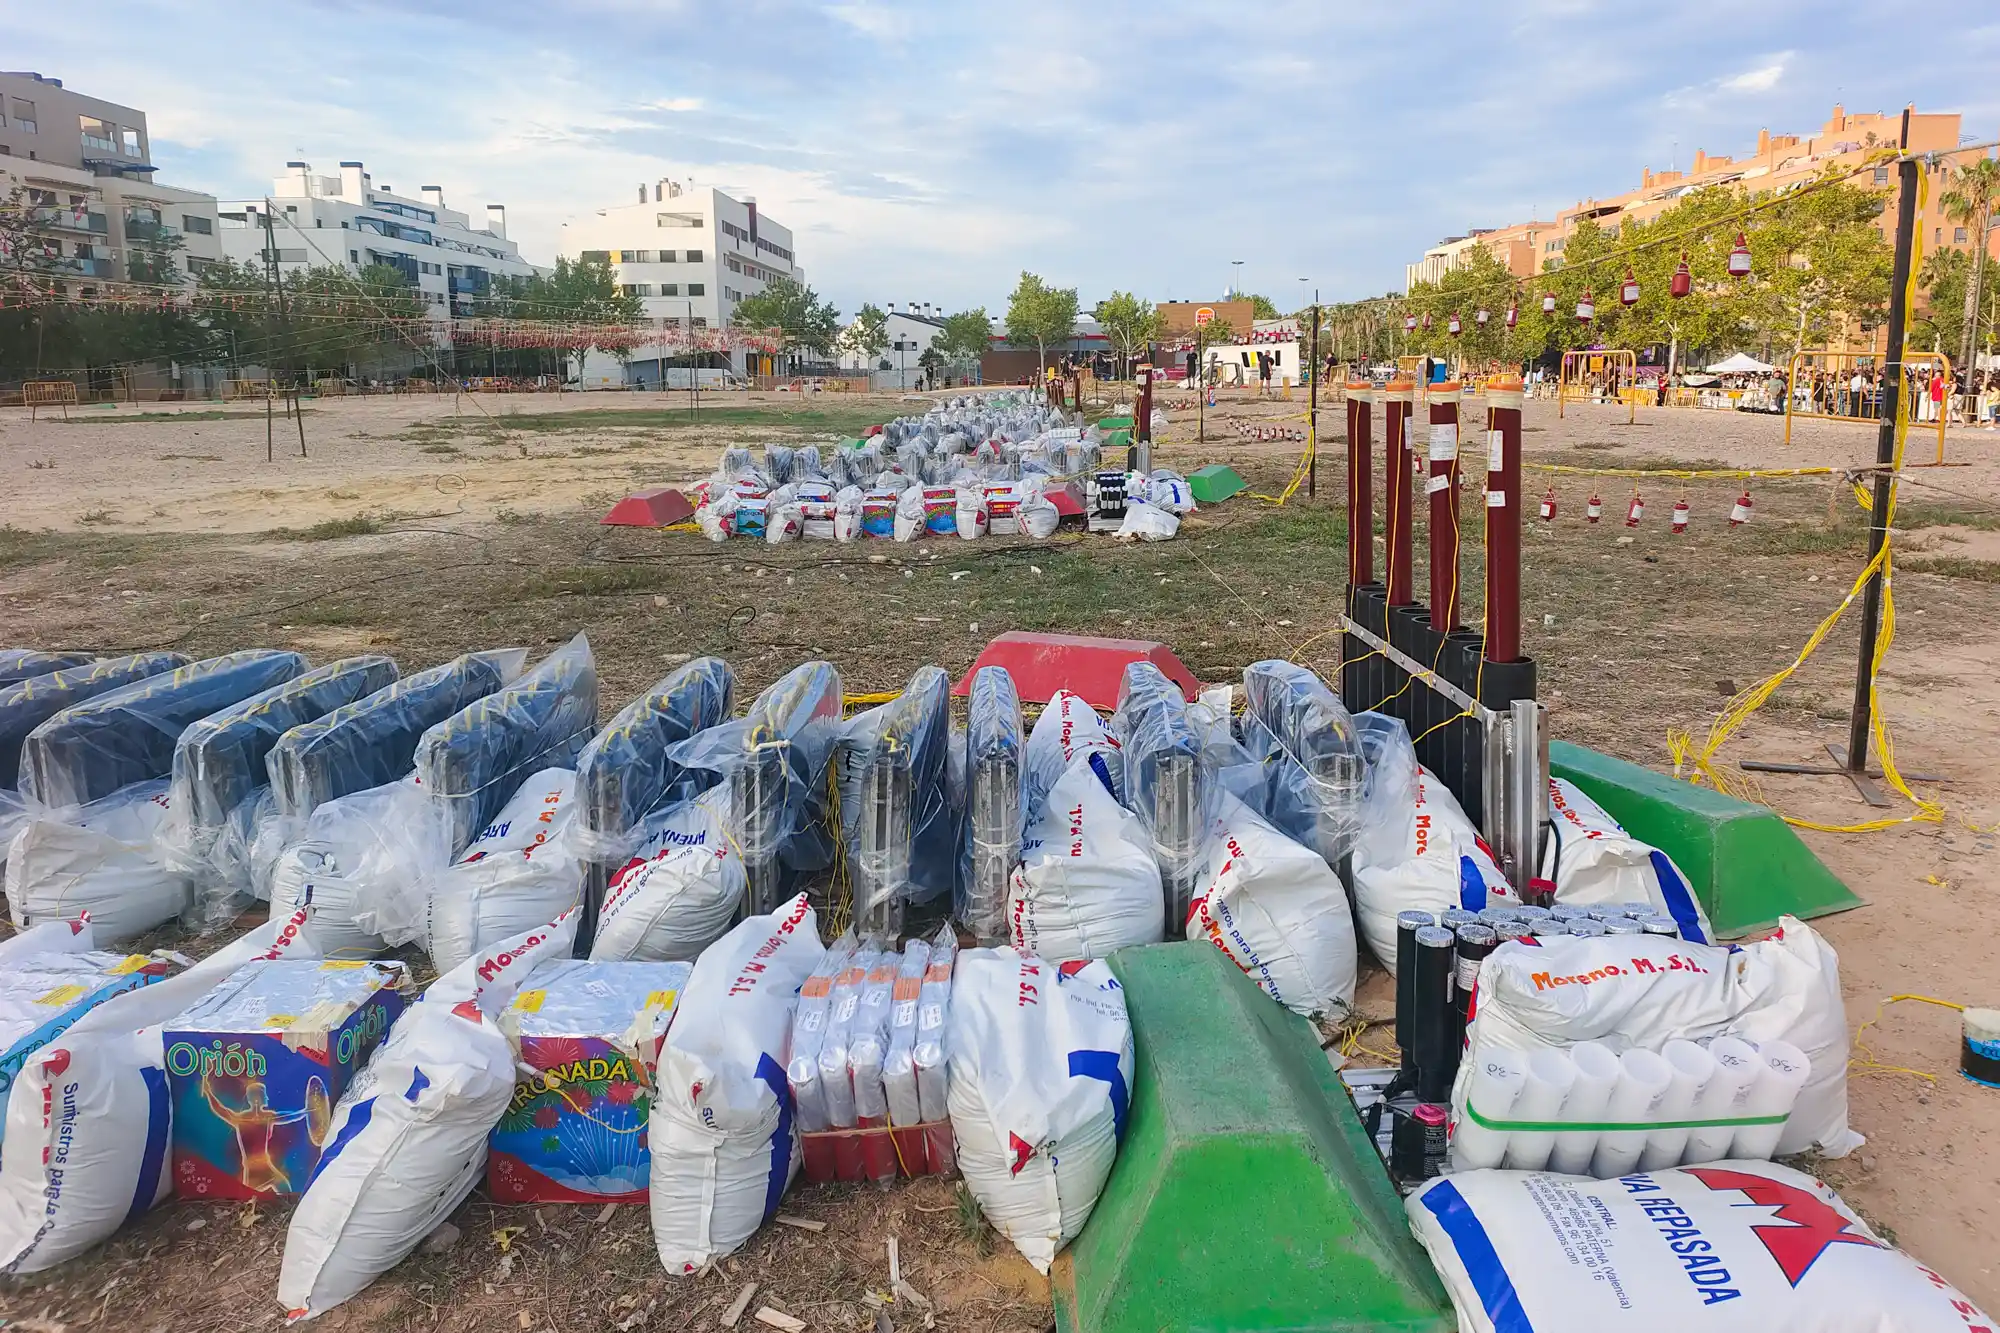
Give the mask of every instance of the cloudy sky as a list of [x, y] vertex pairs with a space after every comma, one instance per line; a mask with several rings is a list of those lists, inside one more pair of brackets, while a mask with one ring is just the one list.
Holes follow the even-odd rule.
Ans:
[[1931, 23], [1886, 46], [1881, 5], [1751, 0], [1644, 5], [1615, 0], [1517, 0], [1512, 5], [1265, 0], [1259, 4], [901, 0], [710, 0], [263, 0], [98, 0], [85, 42], [65, 6], [10, 5], [0, 63], [63, 78], [68, 86], [146, 110], [161, 181], [229, 195], [258, 195], [291, 157], [328, 169], [352, 157], [404, 194], [438, 182], [456, 207], [503, 201], [528, 259], [551, 263], [563, 219], [634, 198], [638, 182], [668, 175], [756, 195], [765, 214], [792, 227], [811, 282], [847, 312], [863, 300], [1001, 306], [1021, 268], [1080, 289], [1085, 305], [1116, 287], [1158, 298], [1213, 298], [1241, 259], [1243, 285], [1293, 307], [1309, 285], [1331, 300], [1401, 288], [1403, 266], [1444, 235], [1513, 221], [1637, 185], [1641, 168], [1752, 150], [1758, 128], [1811, 134], [1839, 101], [1851, 111], [1954, 110], [1982, 140], [2000, 129], [2000, 16], [1952, 32]]

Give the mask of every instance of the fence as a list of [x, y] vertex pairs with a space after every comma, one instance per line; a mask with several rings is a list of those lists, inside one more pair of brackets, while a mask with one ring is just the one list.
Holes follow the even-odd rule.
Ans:
[[[1875, 363], [1874, 354], [1821, 351], [1801, 351], [1792, 357], [1787, 367], [1784, 442], [1790, 444], [1793, 418], [1817, 420], [1876, 420], [1880, 411], [1880, 389], [1872, 377], [1857, 391], [1846, 368]], [[1945, 431], [1953, 396], [1950, 386], [1956, 382], [1951, 361], [1944, 353], [1907, 353], [1903, 362], [1904, 401], [1910, 404], [1912, 421], [1918, 419], [1920, 403], [1916, 393], [1916, 367], [1935, 366], [1947, 384], [1936, 418], [1937, 444], [1935, 466], [1945, 465]], [[1834, 412], [1798, 411], [1800, 376], [1802, 367], [1831, 373]]]
[[[1580, 400], [1592, 396], [1586, 377], [1608, 375], [1608, 384], [1619, 391], [1616, 399], [1628, 406], [1628, 425], [1636, 421], [1636, 408], [1641, 397], [1651, 402], [1651, 393], [1633, 395], [1623, 392], [1637, 379], [1637, 358], [1633, 351], [1621, 349], [1564, 351], [1559, 372], [1557, 393], [1559, 418], [1564, 415], [1567, 401], [1573, 396]], [[1626, 373], [1621, 384], [1619, 372], [1622, 368]]]

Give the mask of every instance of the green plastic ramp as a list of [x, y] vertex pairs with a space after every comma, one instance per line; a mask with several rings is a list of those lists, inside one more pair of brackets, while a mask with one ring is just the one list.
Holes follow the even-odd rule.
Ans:
[[1687, 876], [1719, 937], [1737, 937], [1774, 926], [1783, 914], [1809, 919], [1860, 906], [1863, 901], [1815, 856], [1776, 812], [1571, 743], [1550, 742], [1550, 772], [1573, 782], [1637, 838], [1666, 852]]
[[1181, 942], [1119, 950], [1109, 961], [1124, 988], [1136, 1038], [1137, 1070], [1129, 1120], [1116, 1167], [1087, 1227], [1055, 1264], [1053, 1283], [1058, 1328], [1070, 1333], [1250, 1333], [1261, 1330], [1420, 1330], [1446, 1333], [1457, 1328], [1446, 1293], [1407, 1228], [1404, 1211], [1310, 1025], [1263, 995], [1223, 952], [1203, 942]]
[[1244, 490], [1247, 484], [1241, 476], [1225, 464], [1210, 464], [1189, 474], [1189, 486], [1194, 499], [1201, 504], [1218, 503]]

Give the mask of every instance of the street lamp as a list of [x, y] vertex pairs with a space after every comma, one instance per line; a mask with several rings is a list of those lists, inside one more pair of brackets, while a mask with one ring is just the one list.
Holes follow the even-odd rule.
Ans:
[[1231, 296], [1241, 296], [1240, 272], [1244, 262], [1243, 260], [1230, 261], [1233, 269]]

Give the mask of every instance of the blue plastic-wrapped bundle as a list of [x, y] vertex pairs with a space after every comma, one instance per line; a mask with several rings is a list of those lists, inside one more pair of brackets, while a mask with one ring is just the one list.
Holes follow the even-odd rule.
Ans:
[[745, 716], [699, 733], [671, 748], [667, 759], [692, 775], [707, 774], [730, 783], [729, 833], [743, 859], [749, 883], [744, 912], [758, 915], [775, 909], [793, 877], [831, 866], [836, 848], [828, 816], [827, 772], [841, 724], [843, 695], [839, 671], [828, 661], [804, 663], [757, 695]]
[[16, 787], [23, 745], [29, 733], [61, 710], [129, 684], [186, 665], [188, 659], [176, 652], [155, 652], [93, 661], [20, 680], [0, 687], [0, 788]]
[[166, 777], [171, 772], [176, 743], [191, 723], [303, 673], [309, 664], [299, 653], [270, 650], [249, 650], [209, 659], [133, 682], [64, 709], [35, 728], [24, 744], [20, 770], [23, 796], [51, 807], [86, 804], [134, 783]]
[[192, 723], [182, 733], [174, 753], [167, 818], [155, 840], [163, 859], [192, 879], [193, 889], [185, 921], [203, 934], [227, 924], [254, 894], [250, 849], [262, 821], [277, 813], [269, 797], [267, 757], [284, 733], [387, 686], [397, 678], [396, 663], [382, 655], [361, 655], [317, 668]]
[[1242, 724], [1244, 746], [1264, 765], [1264, 813], [1273, 825], [1295, 841], [1313, 849], [1348, 883], [1354, 841], [1360, 827], [1362, 795], [1368, 768], [1355, 722], [1333, 690], [1309, 669], [1280, 659], [1252, 663], [1244, 672], [1246, 707]]
[[326, 802], [401, 779], [411, 771], [418, 742], [431, 727], [501, 688], [521, 671], [527, 656], [525, 649], [505, 649], [467, 655], [401, 679], [283, 734], [270, 751], [265, 763], [276, 806], [283, 815], [304, 817]]
[[1021, 859], [1024, 822], [1024, 728], [1017, 688], [1005, 668], [990, 665], [976, 672], [970, 686], [966, 740], [967, 798], [965, 849], [956, 914], [960, 924], [972, 933], [977, 946], [992, 947], [1007, 942], [1007, 906], [1010, 878]]
[[687, 662], [626, 707], [586, 744], [577, 761], [579, 817], [573, 836], [579, 854], [588, 865], [584, 919], [578, 927], [578, 949], [588, 951], [611, 868], [630, 860], [642, 838], [645, 816], [692, 794], [699, 784], [668, 757], [673, 746], [727, 719], [733, 706], [734, 674], [721, 658], [704, 657]]
[[427, 729], [416, 746], [414, 765], [420, 786], [448, 817], [454, 857], [474, 839], [529, 775], [547, 768], [572, 768], [596, 727], [598, 694], [595, 662], [585, 635], [580, 635], [503, 688]]
[[843, 827], [853, 882], [853, 919], [860, 934], [894, 941], [900, 935], [905, 903], [926, 901], [950, 890], [957, 874], [956, 813], [950, 802], [947, 771], [950, 738], [950, 678], [940, 667], [921, 667], [898, 698], [859, 714], [844, 724], [838, 745]]
[[1111, 726], [1123, 751], [1125, 805], [1136, 814], [1150, 836], [1163, 883], [1168, 937], [1178, 937], [1184, 929], [1211, 819], [1212, 776], [1203, 760], [1204, 740], [1190, 718], [1184, 693], [1151, 662], [1140, 660], [1128, 665], [1122, 678], [1118, 707]]
[[61, 671], [83, 666], [93, 661], [93, 654], [49, 652], [26, 649], [0, 649], [0, 685], [5, 685]]

